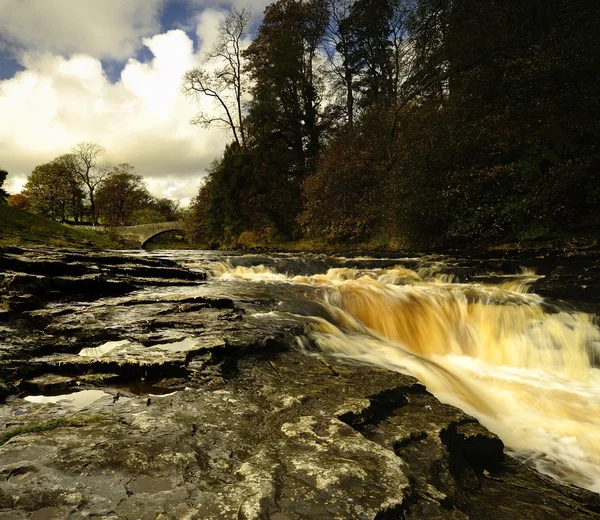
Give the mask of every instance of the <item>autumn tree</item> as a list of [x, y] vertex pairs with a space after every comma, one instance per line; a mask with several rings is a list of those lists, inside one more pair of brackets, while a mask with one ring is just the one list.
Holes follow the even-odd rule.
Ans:
[[135, 174], [133, 166], [127, 163], [123, 163], [111, 168], [98, 185], [96, 199], [98, 215], [105, 224], [116, 226], [130, 224], [131, 217], [136, 210], [149, 206], [152, 198], [141, 175]]
[[222, 124], [231, 131], [234, 140], [242, 150], [246, 150], [246, 132], [244, 122], [244, 105], [245, 85], [246, 81], [244, 77], [245, 61], [242, 51], [244, 37], [252, 18], [251, 14], [246, 9], [238, 10], [234, 8], [219, 24], [217, 41], [205, 56], [206, 64], [202, 67], [197, 67], [186, 72], [183, 79], [183, 90], [186, 95], [198, 98], [205, 96], [213, 99], [217, 108], [218, 116], [201, 111], [191, 123], [207, 128], [216, 124]]
[[373, 110], [361, 116], [352, 128], [348, 128], [331, 139], [323, 149], [316, 172], [303, 181], [303, 210], [299, 217], [304, 233], [312, 237], [324, 237], [332, 241], [352, 242], [367, 241], [375, 234], [380, 233], [387, 224], [386, 215], [389, 211], [390, 194], [387, 186], [390, 176], [390, 159], [381, 143], [387, 139], [386, 119], [390, 113], [382, 109], [377, 112]]
[[29, 199], [21, 193], [17, 193], [19, 194], [14, 194], [9, 197], [7, 202], [9, 206], [15, 207], [26, 211], [30, 211], [31, 205]]

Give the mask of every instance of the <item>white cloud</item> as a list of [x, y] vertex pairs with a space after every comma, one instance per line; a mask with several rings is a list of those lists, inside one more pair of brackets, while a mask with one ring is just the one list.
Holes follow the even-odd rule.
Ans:
[[190, 4], [205, 8], [205, 7], [219, 9], [227, 9], [232, 6], [240, 9], [245, 8], [257, 16], [261, 16], [266, 6], [274, 2], [276, 0], [234, 0], [225, 2], [221, 0], [188, 0]]
[[0, 32], [5, 40], [29, 53], [37, 51], [66, 55], [77, 52], [88, 54], [97, 58], [125, 59], [133, 55], [141, 45], [141, 38], [159, 32], [159, 14], [165, 0], [0, 0]]
[[[199, 63], [199, 56], [194, 53], [192, 40], [182, 30], [174, 30], [142, 40], [155, 57], [146, 64], [130, 58], [122, 72], [120, 81], [114, 84], [108, 80], [98, 59], [82, 52], [67, 58], [49, 53], [24, 55], [23, 62], [27, 69], [9, 80], [0, 81], [0, 113], [4, 122], [0, 127], [0, 148], [1, 166], [9, 171], [8, 191], [18, 191], [25, 177], [37, 165], [69, 151], [77, 143], [85, 140], [99, 143], [107, 149], [106, 160], [112, 163], [129, 162], [135, 166], [137, 172], [145, 176], [153, 193], [160, 196], [175, 196], [187, 199], [195, 195], [204, 170], [223, 148], [228, 137], [215, 130], [204, 130], [190, 125], [188, 120], [196, 114], [198, 107], [180, 93], [181, 79], [184, 72]], [[203, 111], [211, 110], [212, 106], [207, 99]]]
[[[204, 53], [211, 50], [218, 38], [220, 22], [225, 19], [228, 11], [220, 9], [206, 8], [196, 18], [196, 35], [200, 45], [200, 53]], [[242, 48], [248, 47], [252, 40], [251, 34], [243, 35], [242, 42]], [[251, 21], [248, 31], [252, 31], [252, 25], [256, 25], [259, 19], [258, 17], [254, 17]]]
[[201, 51], [204, 52], [210, 50], [215, 43], [218, 37], [218, 27], [221, 20], [225, 18], [226, 12], [221, 10], [216, 10], [211, 8], [207, 8], [199, 14], [197, 18], [196, 35], [200, 44]]

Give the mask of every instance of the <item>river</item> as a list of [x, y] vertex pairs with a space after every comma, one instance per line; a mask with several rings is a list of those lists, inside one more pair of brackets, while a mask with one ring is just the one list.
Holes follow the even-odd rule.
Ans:
[[[0, 412], [6, 428], [76, 417], [94, 418], [86, 433], [94, 439], [93, 464], [67, 428], [44, 434], [44, 442], [19, 434], [0, 449], [7, 475], [31, 475], [18, 503], [0, 508], [22, 507], [23, 519], [40, 507], [37, 491], [49, 474], [66, 488], [80, 486], [114, 508], [152, 508], [143, 502], [148, 488], [166, 491], [152, 499], [166, 506], [169, 495], [187, 489], [189, 506], [201, 518], [224, 518], [223, 508], [237, 508], [249, 518], [289, 518], [330, 518], [333, 510], [344, 518], [392, 518], [391, 511], [409, 518], [436, 518], [455, 508], [474, 518], [525, 518], [596, 514], [600, 504], [592, 494], [576, 499], [588, 509], [570, 503], [574, 488], [553, 489], [545, 480], [533, 485], [530, 476], [509, 462], [500, 466], [496, 445], [475, 428], [468, 418], [420, 393], [410, 377], [418, 379], [439, 401], [462, 409], [501, 439], [510, 458], [564, 483], [600, 493], [600, 300], [598, 252], [570, 254], [551, 252], [464, 254], [380, 254], [250, 253], [209, 251], [91, 252], [16, 249], [0, 252], [6, 310], [0, 312], [0, 390], [7, 399]], [[97, 480], [115, 469], [125, 487], [113, 496], [113, 480]], [[166, 451], [191, 462], [184, 464], [156, 454], [157, 438]], [[561, 496], [550, 511], [539, 496]], [[17, 478], [10, 477], [0, 488], [12, 493]], [[52, 507], [64, 512], [73, 505], [57, 499]], [[130, 486], [143, 467], [145, 486]], [[312, 510], [325, 497], [337, 504]], [[506, 492], [514, 497], [514, 505], [503, 504]], [[73, 475], [64, 468], [80, 467]]]
[[464, 268], [462, 275], [470, 281], [461, 283], [462, 261], [442, 256], [426, 256], [406, 258], [355, 256], [349, 258], [307, 254], [251, 255], [189, 254], [174, 257], [189, 267], [202, 266], [208, 270], [219, 294], [243, 293], [254, 296], [268, 296], [279, 301], [277, 313], [296, 317], [307, 324], [308, 336], [298, 340], [301, 347], [314, 352], [314, 346], [329, 355], [355, 363], [371, 364], [417, 377], [440, 401], [455, 405], [476, 418], [503, 440], [510, 453], [543, 473], [600, 493], [600, 333], [595, 314], [574, 310], [572, 305], [544, 298], [531, 291], [541, 276], [532, 268], [522, 267], [511, 273]]

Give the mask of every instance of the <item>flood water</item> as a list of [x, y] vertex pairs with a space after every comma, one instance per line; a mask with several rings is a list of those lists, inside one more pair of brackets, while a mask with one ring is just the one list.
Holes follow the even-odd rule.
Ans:
[[[543, 473], [600, 493], [600, 333], [595, 312], [578, 311], [577, 302], [545, 299], [535, 293], [536, 284], [542, 277], [531, 260], [520, 267], [516, 261], [500, 270], [492, 270], [494, 263], [466, 261], [442, 256], [399, 257], [335, 256], [308, 254], [246, 254], [192, 251], [143, 253], [175, 260], [185, 266], [209, 271], [209, 282], [198, 289], [204, 295], [233, 297], [246, 302], [247, 311], [258, 316], [264, 311], [258, 303], [264, 299], [277, 302], [276, 315], [304, 322], [307, 335], [298, 338], [298, 347], [309, 354], [333, 356], [351, 363], [375, 365], [417, 377], [439, 400], [456, 406], [472, 415], [503, 440], [509, 453]], [[162, 288], [164, 298], [180, 289]]]

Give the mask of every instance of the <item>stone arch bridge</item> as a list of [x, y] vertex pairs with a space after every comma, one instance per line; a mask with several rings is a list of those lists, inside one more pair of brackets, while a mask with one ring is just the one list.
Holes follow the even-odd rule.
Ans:
[[184, 221], [175, 221], [173, 222], [168, 222], [128, 226], [76, 226], [80, 229], [87, 229], [99, 232], [111, 232], [117, 234], [120, 238], [139, 243], [141, 248], [144, 249], [149, 241], [159, 235], [173, 231], [184, 231]]

